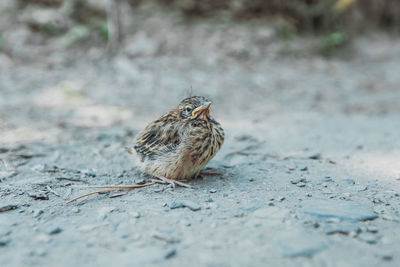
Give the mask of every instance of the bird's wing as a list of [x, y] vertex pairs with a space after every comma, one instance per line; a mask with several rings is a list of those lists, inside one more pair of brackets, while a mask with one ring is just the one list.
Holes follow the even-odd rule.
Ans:
[[152, 124], [146, 127], [142, 132], [138, 134], [133, 143], [133, 147], [131, 149], [135, 150], [137, 154], [148, 157], [152, 157], [156, 155], [160, 155], [174, 150], [180, 142], [179, 128], [176, 123], [170, 123], [172, 124], [167, 124], [160, 127], [155, 124]]

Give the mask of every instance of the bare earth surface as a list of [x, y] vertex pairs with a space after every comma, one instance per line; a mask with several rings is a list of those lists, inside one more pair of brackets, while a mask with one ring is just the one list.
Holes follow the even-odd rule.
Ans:
[[[168, 38], [156, 32], [152, 40], [143, 32], [135, 36], [136, 42], [125, 43], [120, 52], [107, 59], [100, 47], [83, 50], [46, 50], [37, 46], [13, 51], [15, 59], [0, 53], [0, 266], [131, 266], [140, 265], [191, 266], [400, 266], [400, 41], [383, 36], [363, 38], [354, 43], [353, 51], [347, 59], [328, 59], [313, 55], [282, 54], [286, 45], [276, 41], [263, 28], [250, 34], [239, 27], [216, 29], [206, 25], [178, 28]], [[191, 182], [193, 189], [179, 188], [158, 185], [126, 192], [120, 191], [90, 196], [65, 206], [66, 201], [92, 190], [71, 188], [71, 185], [133, 184], [151, 180], [137, 170], [124, 148], [147, 123], [161, 115], [189, 94], [204, 95], [213, 99], [213, 116], [222, 123], [227, 137], [222, 149], [208, 166], [221, 172], [223, 176], [211, 176]]]

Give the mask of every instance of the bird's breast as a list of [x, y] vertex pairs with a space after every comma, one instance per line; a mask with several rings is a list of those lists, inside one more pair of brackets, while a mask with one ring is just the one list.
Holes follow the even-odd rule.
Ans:
[[198, 167], [196, 166], [203, 167], [215, 155], [222, 145], [224, 138], [224, 133], [219, 123], [212, 121], [206, 122], [198, 122], [194, 125], [192, 127], [189, 135], [189, 139], [186, 146], [187, 151], [189, 151], [190, 159], [193, 166]]

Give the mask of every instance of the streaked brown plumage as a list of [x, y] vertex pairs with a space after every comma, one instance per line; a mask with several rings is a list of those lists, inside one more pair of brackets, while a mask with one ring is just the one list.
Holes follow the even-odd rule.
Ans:
[[175, 180], [189, 180], [197, 177], [200, 172], [205, 166], [215, 155], [222, 145], [224, 140], [224, 132], [220, 124], [210, 116], [210, 107], [211, 103], [207, 98], [200, 96], [194, 96], [182, 100], [180, 104], [150, 124], [134, 138], [133, 145], [128, 150], [130, 153], [135, 155], [136, 161], [141, 167], [144, 172], [154, 176]]

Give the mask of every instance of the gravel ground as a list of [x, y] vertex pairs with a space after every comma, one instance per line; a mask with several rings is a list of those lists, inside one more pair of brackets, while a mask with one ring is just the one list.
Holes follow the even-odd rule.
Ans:
[[[399, 118], [400, 40], [380, 35], [356, 40], [349, 59], [328, 59], [313, 55], [281, 54], [288, 46], [271, 37], [269, 31], [261, 28], [250, 33], [240, 26], [211, 30], [209, 25], [195, 24], [175, 31], [166, 46], [157, 34], [150, 39], [142, 32], [134, 36], [136, 42], [127, 42], [115, 56], [106, 59], [101, 48], [69, 50], [47, 50], [42, 47], [19, 47], [21, 56], [27, 48], [38, 53], [36, 59], [20, 60], [17, 49], [12, 57], [0, 53], [0, 160], [0, 266], [133, 266], [137, 265], [196, 266], [399, 266], [400, 236], [400, 122]], [[126, 192], [120, 191], [90, 196], [67, 205], [66, 201], [92, 190], [71, 188], [71, 185], [132, 184], [146, 182], [150, 178], [140, 173], [124, 149], [144, 126], [190, 94], [204, 95], [213, 99], [213, 116], [222, 123], [227, 137], [222, 149], [208, 166], [223, 173], [191, 182], [193, 189], [179, 188], [158, 185]], [[305, 40], [296, 40], [292, 44], [300, 46]], [[183, 46], [172, 50], [179, 41]]]

